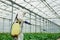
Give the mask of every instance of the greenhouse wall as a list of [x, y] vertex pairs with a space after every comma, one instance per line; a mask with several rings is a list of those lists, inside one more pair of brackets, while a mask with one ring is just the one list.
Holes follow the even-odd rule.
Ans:
[[[23, 10], [23, 11], [26, 11], [27, 12], [24, 19], [26, 21], [32, 24], [31, 25], [30, 24], [23, 23], [23, 30], [22, 31], [23, 31], [23, 33], [29, 33], [30, 32], [30, 33], [33, 32], [33, 33], [38, 33], [38, 32], [59, 33], [60, 32], [60, 26], [54, 23], [54, 22], [51, 22], [51, 21], [26, 8], [24, 8], [24, 6], [19, 6], [19, 5], [16, 5], [13, 3], [9, 1], [7, 1], [5, 0], [5, 1], [2, 0], [2, 1], [0, 1], [1, 4], [0, 6], [2, 6], [2, 7], [0, 7], [0, 10], [1, 12], [0, 12], [0, 15], [2, 15], [0, 18], [0, 32], [9, 32], [10, 33], [11, 32], [11, 27], [13, 23], [17, 13], [18, 13], [19, 10]], [[6, 9], [2, 8], [2, 7], [5, 7]], [[3, 6], [2, 5], [3, 5]], [[23, 7], [23, 8], [22, 8]], [[3, 15], [4, 14], [4, 15]]]

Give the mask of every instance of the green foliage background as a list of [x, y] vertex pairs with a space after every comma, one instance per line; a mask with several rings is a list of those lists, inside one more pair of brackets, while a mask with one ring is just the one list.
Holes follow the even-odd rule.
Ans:
[[[60, 33], [24, 33], [24, 40], [58, 40], [56, 39], [60, 38]], [[13, 40], [13, 39], [9, 33], [0, 33], [0, 40]]]
[[0, 33], [0, 40], [13, 40], [13, 39], [9, 33]]
[[24, 40], [56, 40], [60, 37], [60, 33], [25, 33], [24, 36]]

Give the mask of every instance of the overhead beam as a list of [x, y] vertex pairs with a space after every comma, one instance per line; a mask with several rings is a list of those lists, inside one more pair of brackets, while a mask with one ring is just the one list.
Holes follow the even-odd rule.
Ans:
[[[13, 12], [5, 9], [0, 8], [0, 10], [4, 10], [4, 11], [12, 13]], [[16, 14], [15, 12], [14, 14]]]
[[53, 11], [57, 18], [58, 17], [60, 20], [60, 15], [58, 15], [56, 11], [45, 1], [47, 0], [39, 0], [42, 2], [46, 5], [46, 8], [47, 6], [52, 13]]
[[[38, 12], [41, 12], [49, 17], [47, 14], [38, 8], [25, 1], [25, 2], [29, 4], [38, 10], [40, 11]], [[34, 9], [33, 8], [33, 10], [34, 10]]]
[[45, 17], [48, 19], [60, 19], [57, 17]]
[[0, 17], [0, 18], [10, 20], [12, 20], [7, 18], [2, 17]]

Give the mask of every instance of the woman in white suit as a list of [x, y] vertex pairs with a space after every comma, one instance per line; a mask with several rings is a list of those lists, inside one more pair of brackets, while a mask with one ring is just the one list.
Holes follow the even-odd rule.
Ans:
[[15, 19], [15, 20], [12, 26], [11, 35], [13, 36], [14, 40], [18, 40], [19, 37], [18, 37], [22, 32], [22, 27], [23, 29], [22, 25], [24, 20], [24, 15], [25, 17], [26, 12], [22, 11], [19, 11], [16, 16]]

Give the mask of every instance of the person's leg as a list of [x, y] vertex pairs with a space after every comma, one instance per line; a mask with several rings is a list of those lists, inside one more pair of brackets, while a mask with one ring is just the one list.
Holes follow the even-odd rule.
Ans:
[[21, 34], [18, 36], [18, 40], [23, 40], [23, 33], [19, 33]]
[[15, 38], [14, 36], [14, 40], [17, 40], [16, 36]]
[[15, 36], [12, 36], [14, 40], [18, 40], [18, 35], [13, 35]]

